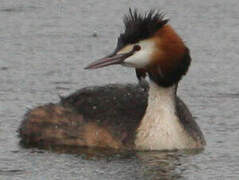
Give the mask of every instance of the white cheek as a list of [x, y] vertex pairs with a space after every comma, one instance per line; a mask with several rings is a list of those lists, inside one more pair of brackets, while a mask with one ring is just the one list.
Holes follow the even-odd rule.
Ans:
[[[153, 41], [151, 40], [145, 40], [138, 43], [137, 43], [141, 48], [140, 50], [134, 53], [135, 54], [131, 56], [124, 60], [124, 64], [122, 65], [138, 68], [142, 68], [150, 64], [150, 61], [152, 57], [153, 52], [155, 49], [155, 45]], [[132, 46], [127, 46], [127, 47], [122, 50], [128, 52], [133, 48], [133, 46], [135, 45], [130, 45]]]
[[141, 50], [137, 52], [133, 55], [129, 57], [125, 60], [123, 65], [129, 66], [137, 68], [142, 68], [146, 66], [150, 63], [150, 60], [152, 53], [151, 49], [144, 49], [146, 50]]

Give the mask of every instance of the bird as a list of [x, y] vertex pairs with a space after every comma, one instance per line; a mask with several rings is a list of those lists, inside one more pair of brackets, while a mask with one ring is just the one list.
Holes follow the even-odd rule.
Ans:
[[118, 38], [116, 47], [110, 55], [108, 55], [89, 64], [85, 69], [90, 70], [101, 68], [114, 65], [120, 65], [124, 67], [134, 68], [139, 83], [131, 84], [110, 84], [103, 86], [93, 86], [80, 89], [66, 97], [62, 97], [58, 103], [50, 103], [36, 107], [27, 111], [25, 114], [18, 130], [21, 144], [39, 147], [62, 147], [66, 146], [73, 147], [103, 148], [121, 150], [137, 150], [141, 151], [156, 150], [166, 150], [203, 149], [206, 144], [204, 136], [202, 132], [185, 103], [178, 97], [177, 92], [179, 82], [187, 72], [191, 63], [190, 51], [181, 38], [176, 32], [161, 12], [157, 10], [151, 10], [141, 13], [136, 9], [129, 9], [129, 12], [123, 17], [124, 29]]

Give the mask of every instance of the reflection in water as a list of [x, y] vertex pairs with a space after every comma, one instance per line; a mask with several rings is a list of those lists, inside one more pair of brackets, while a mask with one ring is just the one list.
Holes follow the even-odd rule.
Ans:
[[0, 170], [0, 175], [7, 176], [20, 175], [25, 173], [25, 171], [24, 170], [20, 170], [14, 169], [12, 170]]
[[174, 180], [178, 179], [183, 178], [184, 167], [182, 166], [181, 165], [180, 159], [186, 156], [198, 154], [202, 150], [191, 150], [189, 151], [160, 152], [156, 151], [148, 152], [137, 152], [137, 158], [141, 160], [143, 167], [142, 165], [142, 170], [144, 174], [145, 179], [159, 180], [163, 179], [164, 180]]
[[[137, 164], [135, 171], [128, 173], [128, 175], [141, 178], [144, 180], [175, 180], [184, 179], [184, 174], [183, 174], [186, 169], [185, 163], [181, 161], [190, 156], [195, 155], [201, 152], [203, 150], [195, 150], [173, 151], [144, 151], [142, 152], [117, 150], [111, 149], [95, 148], [83, 147], [61, 146], [51, 146], [45, 147], [41, 149], [35, 148], [28, 146], [22, 145], [26, 148], [30, 148], [32, 152], [42, 153], [46, 153], [50, 151], [54, 153], [63, 154], [71, 154], [80, 159], [88, 160], [92, 161], [115, 162], [126, 161], [126, 166], [129, 165], [129, 160]], [[104, 171], [100, 167], [98, 171]], [[47, 151], [43, 150], [47, 148]]]
[[20, 143], [20, 144], [22, 147], [31, 149], [34, 152], [41, 153], [47, 152], [51, 152], [61, 154], [70, 154], [74, 155], [79, 156], [84, 159], [102, 159], [121, 158], [129, 158], [134, 155], [135, 155], [135, 151], [127, 151], [112, 149], [107, 148], [103, 148], [95, 147], [96, 148], [91, 147], [87, 147], [71, 146], [50, 146], [52, 145], [46, 146], [38, 147], [27, 145]]

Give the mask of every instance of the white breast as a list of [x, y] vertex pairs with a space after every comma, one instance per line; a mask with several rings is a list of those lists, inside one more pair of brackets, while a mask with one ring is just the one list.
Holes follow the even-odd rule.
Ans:
[[192, 138], [186, 133], [177, 116], [176, 117], [175, 100], [175, 87], [166, 88], [160, 87], [151, 81], [150, 85], [148, 105], [146, 112], [140, 125], [137, 130], [136, 141], [135, 140], [136, 149], [145, 150], [163, 150], [184, 149], [192, 148], [197, 145]]

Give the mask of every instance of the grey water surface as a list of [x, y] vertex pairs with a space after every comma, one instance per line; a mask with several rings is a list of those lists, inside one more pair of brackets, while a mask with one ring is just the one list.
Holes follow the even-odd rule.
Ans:
[[[0, 6], [0, 146], [0, 179], [7, 180], [43, 180], [47, 179], [54, 180], [58, 179], [81, 180], [156, 180], [160, 179], [199, 180], [209, 179], [222, 180], [239, 180], [239, 66], [239, 0], [179, 0], [175, 1], [161, 0], [125, 0], [111, 1], [103, 0], [99, 1], [93, 0], [0, 0]], [[205, 135], [207, 145], [204, 151], [198, 153], [174, 152], [166, 153], [152, 152], [121, 154], [95, 157], [80, 153], [72, 154], [41, 150], [32, 148], [27, 149], [20, 146], [17, 131], [25, 112], [30, 108], [50, 102], [57, 102], [59, 99], [58, 95], [67, 95], [85, 86], [119, 83], [136, 82], [134, 70], [117, 66], [94, 71], [86, 71], [82, 68], [89, 63], [109, 53], [115, 48], [118, 35], [123, 30], [122, 17], [127, 12], [129, 7], [136, 8], [142, 11], [152, 9], [162, 9], [170, 19], [170, 23], [183, 38], [191, 51], [193, 61], [189, 73], [179, 85], [179, 94], [189, 107]]]

